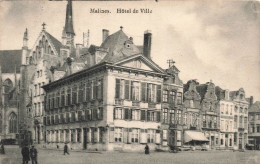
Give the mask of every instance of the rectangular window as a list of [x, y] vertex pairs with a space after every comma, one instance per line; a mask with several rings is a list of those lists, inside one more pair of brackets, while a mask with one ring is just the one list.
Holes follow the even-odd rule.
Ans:
[[138, 143], [139, 141], [139, 129], [132, 129], [131, 138], [131, 142], [134, 143]]
[[163, 118], [161, 119], [163, 119], [163, 123], [168, 123], [168, 109], [163, 109], [163, 113], [162, 114]]
[[170, 121], [171, 123], [175, 123], [175, 117], [174, 110], [170, 109]]
[[37, 94], [41, 95], [41, 90], [42, 92], [41, 85], [40, 83], [38, 84], [39, 88], [39, 93]]
[[141, 121], [145, 121], [146, 119], [146, 114], [145, 116], [146, 112], [145, 110], [141, 110]]
[[99, 79], [101, 80], [98, 80], [97, 85], [97, 91], [98, 89], [97, 94], [97, 98], [98, 100], [102, 100], [103, 98], [103, 79]]
[[168, 102], [168, 92], [169, 91], [165, 90], [163, 92], [163, 102]]
[[174, 104], [175, 104], [176, 92], [172, 91], [170, 91], [169, 98], [169, 103]]
[[122, 108], [115, 108], [114, 111], [114, 119], [123, 119], [123, 112]]
[[153, 111], [147, 111], [147, 121], [156, 121], [155, 114], [155, 112]]
[[155, 130], [149, 129], [147, 131], [147, 142], [150, 143], [154, 143], [155, 139]]
[[237, 129], [237, 125], [238, 117], [236, 116], [234, 116], [234, 128]]
[[115, 140], [115, 142], [123, 142], [123, 128], [115, 128], [114, 134]]
[[67, 99], [67, 104], [65, 105], [71, 105], [71, 89], [69, 87], [67, 90], [67, 96], [66, 101]]
[[130, 81], [129, 80], [125, 80], [125, 99], [128, 100], [130, 99]]
[[206, 127], [206, 115], [203, 115], [203, 127]]
[[141, 99], [143, 102], [147, 102], [147, 94], [146, 96], [147, 90], [147, 83], [143, 83], [145, 82], [141, 83]]
[[59, 106], [64, 107], [65, 103], [65, 91], [63, 89], [61, 92], [61, 103], [60, 101], [61, 105]]
[[132, 100], [135, 101], [139, 101], [140, 99], [140, 83], [138, 82], [132, 82]]
[[160, 116], [161, 118], [160, 111], [158, 111], [156, 115], [157, 119], [157, 120], [155, 121], [160, 122]]
[[140, 120], [140, 110], [132, 110], [132, 119], [135, 120]]
[[99, 107], [97, 110], [97, 114], [98, 120], [102, 120], [103, 118], [103, 107]]
[[178, 105], [182, 104], [182, 94], [183, 93], [179, 92], [177, 94], [177, 103]]
[[161, 101], [161, 85], [157, 85], [157, 103], [160, 103]]
[[257, 125], [257, 133], [259, 133], [260, 131], [260, 125]]
[[81, 129], [77, 129], [77, 141], [75, 141], [80, 143], [81, 141]]
[[35, 93], [34, 96], [37, 96], [37, 85], [35, 85], [34, 88]]
[[163, 140], [167, 140], [167, 133], [168, 131], [167, 130], [163, 130]]
[[115, 93], [115, 98], [118, 99], [120, 98], [120, 79], [116, 79], [116, 86], [115, 90], [116, 88]]
[[76, 104], [77, 102], [77, 86], [75, 85], [72, 90], [72, 104]]

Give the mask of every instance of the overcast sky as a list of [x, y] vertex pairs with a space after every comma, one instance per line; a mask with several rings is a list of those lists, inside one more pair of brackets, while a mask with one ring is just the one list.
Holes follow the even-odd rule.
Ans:
[[[102, 38], [102, 29], [108, 29], [111, 34], [119, 30], [120, 25], [124, 27], [124, 31], [129, 37], [132, 36], [136, 45], [143, 45], [143, 32], [148, 29], [152, 31], [152, 59], [163, 68], [167, 68], [166, 59], [173, 59], [180, 71], [180, 76], [184, 83], [191, 79], [197, 79], [201, 84], [212, 80], [215, 84], [223, 89], [236, 90], [242, 87], [246, 90], [246, 97], [253, 95], [256, 100], [260, 101], [260, 16], [259, 3], [246, 1], [236, 2], [232, 1], [228, 2], [220, 1], [216, 2], [204, 1], [167, 2], [161, 1], [159, 3], [151, 2], [102, 2], [73, 2], [74, 29], [76, 34], [76, 43], [82, 43], [82, 33], [90, 29], [90, 44], [100, 45]], [[29, 31], [29, 47], [31, 48], [36, 40], [42, 28], [41, 25], [45, 21], [47, 31], [61, 41], [62, 28], [64, 27], [66, 6], [67, 2], [63, 1], [56, 2], [40, 1], [27, 1], [25, 2], [0, 2], [0, 49], [20, 49], [22, 46], [22, 39], [26, 26]], [[152, 14], [116, 14], [116, 8], [133, 9], [147, 8], [152, 10]], [[90, 8], [110, 9], [111, 14], [90, 14]]]

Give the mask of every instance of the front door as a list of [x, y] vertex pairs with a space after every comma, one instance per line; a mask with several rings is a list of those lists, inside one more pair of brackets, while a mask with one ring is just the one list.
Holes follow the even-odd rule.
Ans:
[[83, 149], [87, 149], [87, 132], [85, 128], [83, 130]]
[[242, 138], [239, 138], [239, 149], [242, 149]]
[[215, 146], [215, 137], [213, 136], [211, 136], [211, 148], [214, 148]]

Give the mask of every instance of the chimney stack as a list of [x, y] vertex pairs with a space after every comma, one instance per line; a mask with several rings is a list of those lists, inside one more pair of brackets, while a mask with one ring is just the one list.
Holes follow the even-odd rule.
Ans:
[[148, 30], [144, 32], [144, 36], [143, 51], [143, 55], [148, 58], [151, 58], [151, 47], [152, 35], [151, 31], [148, 31]]
[[225, 90], [225, 100], [229, 100], [229, 90]]
[[102, 42], [106, 41], [105, 40], [109, 35], [109, 30], [105, 29], [104, 29], [102, 31]]
[[254, 96], [250, 96], [250, 100], [249, 105], [250, 108], [253, 104], [253, 100], [254, 102], [253, 97]]

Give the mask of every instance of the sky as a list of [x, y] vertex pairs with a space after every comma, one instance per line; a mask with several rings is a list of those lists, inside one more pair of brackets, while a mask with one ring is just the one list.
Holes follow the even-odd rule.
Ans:
[[[90, 44], [100, 45], [102, 40], [102, 29], [108, 29], [111, 34], [118, 31], [122, 25], [123, 31], [134, 39], [134, 44], [139, 45], [143, 45], [143, 35], [145, 30], [151, 30], [152, 34], [152, 59], [160, 66], [165, 69], [168, 67], [167, 60], [172, 59], [176, 62], [175, 64], [180, 70], [180, 77], [184, 83], [191, 79], [198, 79], [198, 82], [202, 84], [212, 80], [215, 85], [232, 91], [243, 87], [246, 93], [246, 97], [253, 96], [255, 101], [260, 101], [260, 3], [247, 1], [221, 1], [159, 1], [159, 3], [149, 1], [133, 2], [91, 2], [73, 1], [73, 9], [74, 29], [76, 34], [75, 43], [82, 43], [82, 34], [90, 29]], [[47, 31], [61, 41], [62, 28], [65, 24], [66, 1], [17, 1], [13, 2], [7, 1], [0, 1], [0, 49], [20, 49], [22, 46], [22, 39], [25, 28], [28, 28], [29, 36], [29, 48], [33, 46], [42, 28], [41, 24], [45, 21]], [[120, 14], [116, 13], [118, 8], [135, 10], [146, 9], [152, 10], [152, 13], [136, 13]], [[91, 8], [108, 10], [112, 13], [106, 14], [89, 13]]]

